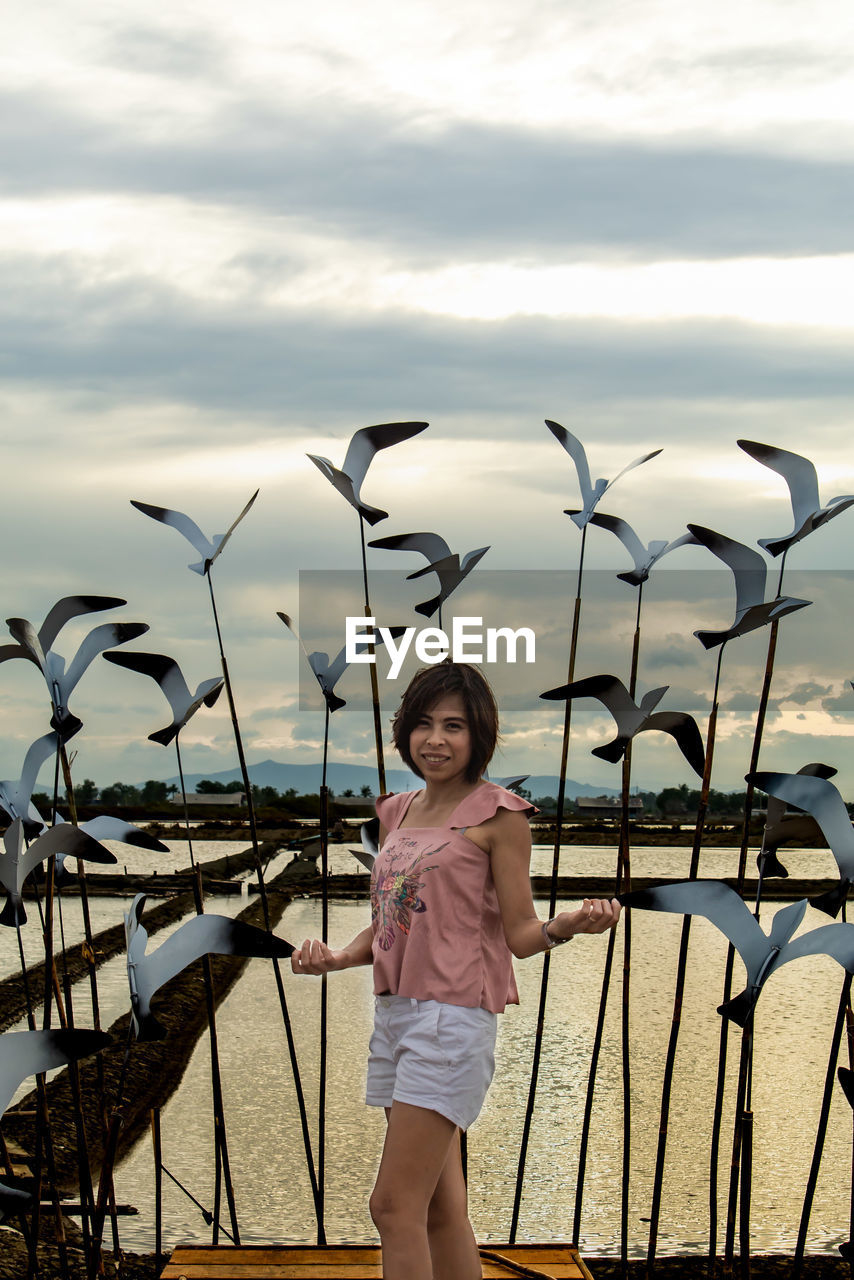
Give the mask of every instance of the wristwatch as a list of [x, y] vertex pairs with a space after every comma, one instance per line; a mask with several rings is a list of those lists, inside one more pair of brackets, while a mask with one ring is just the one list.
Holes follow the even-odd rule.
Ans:
[[555, 918], [553, 918], [542, 925], [542, 933], [546, 945], [546, 949], [550, 950], [569, 941], [571, 939], [562, 937], [556, 938], [549, 933], [549, 926], [553, 923]]

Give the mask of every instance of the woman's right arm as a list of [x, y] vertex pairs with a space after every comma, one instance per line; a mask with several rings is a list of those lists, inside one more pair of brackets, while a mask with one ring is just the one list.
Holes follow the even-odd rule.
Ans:
[[341, 950], [333, 950], [319, 939], [307, 940], [291, 954], [291, 965], [293, 973], [304, 975], [316, 975], [371, 963], [373, 930], [369, 925]]
[[[373, 926], [369, 926], [363, 930], [343, 949], [333, 951], [319, 939], [307, 940], [291, 954], [291, 967], [294, 974], [317, 975], [372, 963]], [[380, 822], [378, 846], [381, 850], [388, 833], [384, 825]]]

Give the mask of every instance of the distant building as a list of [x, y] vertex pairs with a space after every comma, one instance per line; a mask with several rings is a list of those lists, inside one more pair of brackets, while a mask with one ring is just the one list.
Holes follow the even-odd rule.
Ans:
[[[241, 791], [210, 794], [206, 793], [193, 793], [187, 796], [187, 806], [196, 807], [202, 806], [209, 807], [238, 807], [246, 805], [246, 793]], [[178, 805], [183, 805], [183, 798], [179, 792], [171, 797], [171, 803]]]
[[[574, 803], [579, 817], [604, 818], [619, 818], [622, 811], [622, 802], [620, 798], [603, 796], [593, 797], [579, 796]], [[643, 799], [638, 796], [629, 796], [629, 817], [640, 817], [643, 812]]]

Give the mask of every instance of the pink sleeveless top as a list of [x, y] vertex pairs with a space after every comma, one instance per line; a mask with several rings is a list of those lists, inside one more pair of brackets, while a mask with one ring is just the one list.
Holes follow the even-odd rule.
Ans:
[[519, 1003], [510, 952], [504, 937], [499, 906], [488, 855], [457, 828], [475, 827], [493, 816], [499, 808], [537, 813], [526, 800], [486, 781], [461, 801], [443, 828], [399, 827], [416, 792], [379, 797], [375, 810], [389, 834], [374, 864], [371, 880], [374, 991], [502, 1012], [506, 1004]]

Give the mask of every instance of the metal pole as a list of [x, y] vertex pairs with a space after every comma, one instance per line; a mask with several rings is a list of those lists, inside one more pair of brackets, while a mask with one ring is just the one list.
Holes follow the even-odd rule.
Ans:
[[[206, 574], [224, 681], [240, 769], [246, 795], [251, 838], [256, 864], [256, 870], [266, 930], [270, 931], [269, 907], [258, 838], [254, 802], [226, 657], [224, 649], [210, 570]], [[307, 1113], [291, 1023], [278, 958], [273, 956], [272, 963], [294, 1081], [307, 1166], [318, 1224], [319, 1245], [326, 1243], [322, 1227], [322, 1206], [311, 1143]]]
[[[661, 1103], [647, 1255], [647, 1275], [651, 1276], [654, 1271], [661, 1206], [669, 1118], [670, 1100], [681, 1021], [691, 924], [691, 916], [686, 916], [683, 921], [678, 956], [671, 1028], [665, 1062]], [[700, 852], [707, 808], [714, 749], [721, 668], [725, 644], [721, 644], [718, 654], [711, 711], [708, 726], [704, 770], [696, 819], [688, 879], [697, 879]]]
[[[545, 1022], [551, 955], [547, 950], [544, 954], [531, 1074], [519, 1156], [509, 1239], [509, 1243], [515, 1243], [518, 1226], [527, 1153], [535, 1101]], [[549, 904], [549, 917], [555, 914], [565, 800], [565, 791], [571, 723], [572, 700], [566, 700], [565, 708], [554, 845]], [[567, 683], [573, 683], [580, 621], [583, 565], [587, 526], [583, 528], [568, 662]]]

